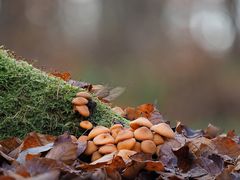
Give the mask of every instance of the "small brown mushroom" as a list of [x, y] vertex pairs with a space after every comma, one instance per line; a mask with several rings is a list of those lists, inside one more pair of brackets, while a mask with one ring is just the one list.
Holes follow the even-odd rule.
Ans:
[[95, 151], [92, 155], [91, 160], [92, 162], [97, 160], [101, 158], [103, 156], [97, 151]]
[[86, 92], [79, 92], [75, 95], [78, 97], [82, 97], [87, 99], [91, 99], [91, 94], [90, 94]]
[[117, 149], [120, 150], [124, 149], [131, 150], [134, 146], [136, 142], [137, 141], [133, 138], [129, 139], [127, 139], [122, 141], [117, 144]]
[[132, 149], [133, 151], [137, 152], [141, 152], [141, 143], [138, 142], [137, 141]]
[[102, 146], [101, 146], [98, 151], [99, 153], [104, 154], [109, 154], [115, 151], [117, 151], [117, 149], [115, 145], [113, 144], [107, 144]]
[[88, 140], [88, 136], [84, 135], [83, 135], [79, 137], [77, 141], [82, 142], [86, 142]]
[[162, 136], [169, 138], [174, 138], [175, 136], [174, 132], [173, 131], [169, 125], [165, 123], [160, 123], [151, 127], [151, 130], [157, 133]]
[[98, 148], [93, 141], [88, 141], [87, 144], [86, 150], [84, 152], [85, 155], [90, 155], [94, 153], [94, 152], [98, 150]]
[[93, 126], [92, 123], [86, 120], [85, 121], [81, 121], [79, 125], [80, 125], [81, 128], [89, 130], [90, 128], [91, 130]]
[[163, 144], [164, 142], [164, 138], [163, 140], [162, 136], [156, 133], [154, 133], [153, 138], [154, 143], [157, 145]]
[[84, 105], [85, 105], [89, 102], [88, 101], [86, 98], [82, 97], [77, 97], [72, 100], [72, 104], [79, 106]]
[[155, 143], [151, 140], [145, 140], [141, 142], [141, 149], [144, 153], [148, 153], [153, 154], [156, 152], [156, 147]]
[[134, 136], [137, 140], [141, 141], [146, 140], [151, 140], [153, 139], [153, 135], [150, 129], [146, 127], [141, 127], [137, 129], [134, 131]]
[[100, 134], [105, 133], [110, 133], [110, 130], [107, 128], [103, 126], [97, 126], [93, 128], [88, 135], [88, 138], [89, 140], [95, 137]]
[[113, 137], [113, 138], [117, 138], [116, 137], [118, 134], [123, 128], [124, 127], [120, 124], [116, 124], [114, 125], [110, 128], [111, 134]]
[[115, 124], [110, 127], [110, 131], [114, 129], [120, 129], [118, 128], [122, 129], [123, 127], [123, 125], [121, 124]]
[[142, 126], [144, 126], [150, 128], [154, 125], [148, 120], [149, 119], [142, 117], [140, 117], [135, 120], [130, 122], [129, 124], [131, 128], [135, 130], [136, 129]]
[[114, 138], [108, 133], [102, 133], [104, 134], [100, 134], [96, 136], [93, 140], [93, 142], [97, 145], [98, 145], [113, 144], [114, 142]]
[[111, 110], [117, 114], [121, 116], [124, 116], [126, 114], [123, 110], [123, 109], [117, 106], [111, 109]]
[[78, 111], [82, 116], [87, 117], [91, 114], [90, 113], [88, 107], [86, 105], [83, 105], [79, 106], [75, 106], [76, 111]]
[[122, 141], [128, 139], [135, 137], [134, 136], [133, 132], [128, 130], [124, 130], [120, 131], [115, 139], [115, 143], [119, 143], [117, 142]]

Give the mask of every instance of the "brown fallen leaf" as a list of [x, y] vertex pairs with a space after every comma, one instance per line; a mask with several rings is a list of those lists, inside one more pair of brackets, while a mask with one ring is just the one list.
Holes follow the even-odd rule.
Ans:
[[12, 138], [8, 138], [0, 141], [0, 144], [2, 147], [3, 148], [2, 151], [7, 154], [9, 153], [18, 147], [19, 147], [22, 142], [19, 138], [15, 137], [10, 137]]
[[184, 173], [190, 170], [194, 164], [194, 159], [195, 159], [193, 154], [189, 151], [189, 147], [186, 145], [184, 145], [184, 146], [180, 148], [177, 150], [173, 150], [174, 155], [177, 157], [177, 164], [178, 168], [182, 170], [183, 174]]
[[236, 159], [240, 154], [240, 144], [236, 143], [235, 141], [230, 138], [226, 137], [218, 137], [214, 139], [213, 138], [213, 143], [216, 147], [217, 152], [220, 154], [227, 155], [231, 157]]
[[50, 150], [46, 156], [46, 158], [48, 158], [58, 160], [63, 162], [69, 165], [70, 165], [76, 160], [78, 156], [77, 155], [77, 144], [71, 143], [73, 142], [69, 142], [67, 143], [62, 143], [55, 146]]
[[43, 146], [50, 143], [54, 142], [55, 138], [56, 139], [54, 136], [48, 135], [44, 135], [39, 133], [33, 132], [32, 132], [28, 134], [23, 141], [22, 145], [21, 143], [21, 147], [20, 151], [23, 151], [29, 148], [37, 147], [39, 146]]
[[146, 118], [154, 125], [161, 123], [166, 122], [163, 118], [159, 111], [158, 110], [155, 105], [148, 103], [147, 104], [143, 104], [138, 106], [139, 107], [134, 108], [132, 107], [128, 107], [124, 109], [125, 113], [125, 117], [130, 120], [134, 120], [140, 117], [144, 117]]
[[203, 136], [204, 132], [203, 130], [194, 130], [188, 127], [180, 122], [178, 122], [176, 128], [176, 132], [180, 134], [183, 134], [185, 137], [190, 138], [195, 138]]

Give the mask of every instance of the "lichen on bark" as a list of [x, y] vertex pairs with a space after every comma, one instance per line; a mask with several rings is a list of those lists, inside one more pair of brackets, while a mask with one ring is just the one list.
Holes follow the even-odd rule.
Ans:
[[[2, 139], [10, 136], [23, 137], [29, 132], [33, 131], [55, 135], [59, 135], [68, 130], [72, 134], [77, 135], [81, 135], [82, 131], [79, 127], [79, 123], [81, 118], [79, 114], [73, 112], [71, 101], [73, 97], [75, 97], [76, 93], [84, 90], [77, 87], [73, 86], [58, 78], [50, 76], [46, 73], [33, 67], [33, 66], [22, 60], [18, 60], [6, 50], [0, 47], [0, 139]], [[97, 104], [96, 108], [88, 119], [96, 124], [101, 125], [110, 126], [114, 120], [118, 120], [127, 123], [129, 122], [125, 119], [112, 112], [109, 106], [101, 102], [95, 97], [92, 98]]]

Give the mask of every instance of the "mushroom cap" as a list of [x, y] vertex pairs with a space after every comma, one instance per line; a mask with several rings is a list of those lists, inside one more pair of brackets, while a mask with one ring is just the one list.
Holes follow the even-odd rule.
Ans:
[[111, 135], [114, 137], [112, 138], [116, 138], [119, 132], [123, 130], [120, 128], [116, 128], [111, 130]]
[[88, 107], [86, 105], [80, 105], [82, 106], [77, 106], [76, 105], [75, 110], [78, 111], [82, 116], [87, 117], [91, 114], [90, 113]]
[[150, 128], [154, 125], [148, 120], [149, 119], [142, 117], [140, 117], [135, 120], [130, 122], [129, 124], [132, 129], [136, 129], [142, 126], [144, 126]]
[[109, 154], [115, 151], [117, 151], [117, 149], [115, 145], [113, 144], [107, 144], [102, 146], [101, 146], [98, 151], [99, 153], [104, 154]]
[[137, 129], [134, 131], [134, 137], [137, 138], [135, 139], [140, 141], [147, 140], [151, 140], [153, 139], [153, 135], [150, 129], [146, 127], [141, 127]]
[[88, 136], [84, 135], [81, 135], [78, 139], [77, 141], [80, 142], [86, 142], [88, 140]]
[[151, 130], [157, 133], [162, 136], [169, 138], [174, 138], [175, 136], [174, 132], [173, 131], [169, 125], [165, 123], [160, 123], [151, 127]]
[[121, 141], [128, 139], [135, 137], [134, 136], [133, 132], [129, 130], [121, 130], [117, 135], [115, 139], [115, 141], [117, 144], [120, 140]]
[[117, 144], [117, 149], [119, 150], [126, 149], [131, 150], [134, 146], [136, 142], [137, 141], [133, 138], [129, 139], [127, 139], [122, 141]]
[[88, 135], [88, 139], [91, 139], [95, 137], [100, 134], [104, 133], [108, 133], [111, 131], [109, 129], [103, 126], [97, 126], [95, 127], [90, 131]]
[[92, 123], [86, 120], [85, 121], [81, 121], [79, 125], [80, 125], [81, 128], [85, 129], [89, 130], [87, 129], [92, 129], [93, 127]]
[[100, 134], [96, 136], [93, 140], [93, 142], [97, 145], [98, 145], [113, 144], [114, 142], [114, 138], [108, 133], [102, 133], [104, 134]]
[[115, 106], [117, 107], [112, 108], [111, 110], [117, 114], [121, 116], [124, 116], [126, 114], [121, 107]]
[[97, 160], [101, 158], [103, 156], [97, 151], [95, 151], [92, 155], [91, 160], [92, 162]]
[[164, 142], [164, 138], [163, 140], [162, 136], [156, 133], [154, 133], [153, 138], [154, 143], [157, 145], [163, 144]]
[[85, 105], [89, 102], [88, 101], [86, 98], [82, 97], [77, 97], [72, 100], [72, 104], [79, 106], [84, 105]]
[[120, 129], [118, 128], [123, 129], [123, 125], [121, 124], [115, 124], [110, 127], [110, 131], [114, 129]]
[[136, 142], [133, 148], [131, 149], [136, 152], [141, 152], [141, 143], [140, 142]]
[[90, 155], [94, 153], [94, 152], [98, 150], [98, 148], [94, 143], [93, 141], [88, 141], [87, 144], [87, 146], [84, 152], [85, 155]]
[[155, 143], [151, 140], [145, 140], [141, 142], [141, 149], [144, 153], [148, 153], [153, 154], [156, 152], [156, 147]]
[[123, 149], [121, 150], [119, 150], [117, 154], [117, 156], [123, 157], [121, 158], [123, 159], [125, 163], [130, 159], [129, 157], [137, 153], [137, 152], [131, 150]]
[[82, 97], [87, 99], [91, 99], [91, 94], [87, 92], [79, 92], [75, 95], [78, 97]]
[[123, 128], [124, 127], [120, 124], [115, 124], [110, 128], [111, 134], [115, 139], [117, 135]]

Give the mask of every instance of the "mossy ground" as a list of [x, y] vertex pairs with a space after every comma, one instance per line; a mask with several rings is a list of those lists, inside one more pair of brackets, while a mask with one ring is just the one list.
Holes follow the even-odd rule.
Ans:
[[[70, 85], [58, 78], [52, 77], [45, 73], [35, 68], [31, 65], [24, 61], [17, 60], [4, 49], [0, 48], [0, 139], [2, 139], [10, 136], [23, 137], [28, 133], [32, 131], [36, 131], [42, 133], [57, 135], [67, 131], [75, 135], [79, 135], [83, 132], [79, 127], [79, 123], [81, 118], [78, 114], [73, 112], [71, 101], [77, 92], [81, 91], [83, 90]], [[110, 126], [113, 120], [118, 120], [127, 122], [127, 120], [113, 113], [108, 106], [100, 102], [98, 99], [94, 98], [94, 99], [98, 105], [89, 119], [96, 124]]]

